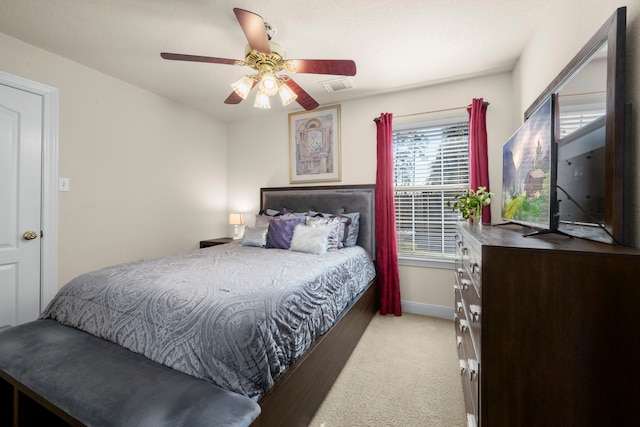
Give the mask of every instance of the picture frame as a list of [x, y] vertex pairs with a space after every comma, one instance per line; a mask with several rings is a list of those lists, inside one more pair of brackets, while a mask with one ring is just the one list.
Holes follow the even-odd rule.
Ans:
[[290, 183], [328, 182], [333, 181], [341, 181], [341, 149], [340, 126], [340, 105], [334, 105], [307, 111], [289, 113], [289, 145], [290, 167]]

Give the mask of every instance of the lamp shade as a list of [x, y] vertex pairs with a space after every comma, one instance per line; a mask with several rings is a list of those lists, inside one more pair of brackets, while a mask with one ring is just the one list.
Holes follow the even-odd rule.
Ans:
[[259, 90], [256, 96], [256, 99], [253, 107], [266, 109], [270, 108], [270, 105], [269, 96], [264, 93], [260, 90]]
[[253, 80], [249, 76], [245, 76], [236, 82], [231, 84], [231, 86], [236, 93], [243, 99], [247, 99], [246, 98], [253, 87]]
[[283, 83], [280, 87], [279, 92], [282, 102], [283, 105], [285, 106], [296, 100], [297, 96], [287, 85]]
[[231, 213], [229, 217], [229, 224], [232, 225], [242, 225], [243, 223], [243, 215], [240, 213]]

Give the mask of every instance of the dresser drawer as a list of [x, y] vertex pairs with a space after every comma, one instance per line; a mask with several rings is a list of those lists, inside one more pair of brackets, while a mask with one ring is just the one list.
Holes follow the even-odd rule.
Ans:
[[454, 287], [455, 293], [455, 304], [454, 309], [457, 316], [461, 316], [465, 321], [465, 326], [469, 331], [471, 339], [473, 343], [474, 349], [479, 358], [480, 353], [479, 349], [480, 345], [481, 317], [481, 309], [480, 298], [475, 287], [471, 283], [464, 275], [456, 275]]
[[459, 275], [461, 271], [465, 273], [467, 277], [477, 289], [477, 290], [480, 295], [481, 279], [481, 269], [482, 265], [481, 252], [481, 248], [474, 239], [466, 238], [464, 234], [460, 234], [456, 236], [457, 241], [456, 266], [456, 271]]
[[465, 406], [467, 413], [477, 415], [479, 407], [478, 405], [479, 387], [478, 377], [479, 375], [479, 364], [474, 355], [473, 349], [471, 345], [468, 332], [462, 338], [462, 344], [459, 348], [458, 352], [460, 368], [461, 382], [465, 399]]
[[482, 309], [481, 300], [475, 288], [473, 287], [467, 291], [463, 291], [462, 298], [463, 302], [463, 307], [465, 311], [465, 316], [469, 324], [470, 335], [472, 340], [475, 352], [477, 354], [478, 360], [481, 360], [481, 342], [480, 342], [482, 322]]
[[[469, 327], [462, 332], [462, 345], [463, 355], [466, 359], [466, 380], [468, 384], [469, 390], [470, 405], [466, 405], [469, 413], [477, 414], [478, 409], [479, 383], [478, 379], [480, 374], [480, 359], [477, 350], [478, 348], [473, 341], [473, 325], [466, 312], [466, 314]], [[471, 406], [473, 408], [473, 412], [469, 411]]]
[[482, 262], [480, 248], [475, 247], [474, 245], [470, 244], [471, 240], [466, 241], [467, 254], [465, 258], [463, 258], [463, 263], [469, 277], [475, 286], [480, 290], [481, 280], [481, 270]]
[[478, 407], [473, 405], [475, 400], [477, 403], [477, 388], [472, 379], [470, 369], [470, 360], [465, 351], [469, 348], [468, 344], [469, 338], [468, 330], [461, 333], [460, 320], [463, 324], [465, 320], [458, 317], [456, 317], [456, 325], [458, 349], [459, 366], [461, 379], [461, 384], [464, 396], [466, 413], [476, 414], [476, 409]]

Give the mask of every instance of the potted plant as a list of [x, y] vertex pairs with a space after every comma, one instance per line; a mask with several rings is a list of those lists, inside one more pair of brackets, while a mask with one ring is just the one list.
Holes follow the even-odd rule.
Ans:
[[464, 219], [471, 220], [475, 223], [481, 223], [482, 211], [482, 207], [490, 205], [491, 197], [495, 194], [486, 190], [486, 187], [480, 186], [477, 190], [468, 189], [464, 193], [454, 196], [454, 200], [446, 202], [446, 206], [452, 209], [454, 212], [459, 211]]

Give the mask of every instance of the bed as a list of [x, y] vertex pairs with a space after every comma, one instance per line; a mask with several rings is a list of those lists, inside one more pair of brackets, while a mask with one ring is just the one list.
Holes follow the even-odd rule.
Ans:
[[[279, 226], [269, 225], [269, 232], [303, 215], [343, 220], [355, 212], [359, 213], [357, 240], [347, 247], [347, 232], [339, 240], [345, 246], [325, 254], [309, 253], [304, 244], [295, 250], [278, 249], [277, 240], [266, 241], [271, 250], [237, 242], [155, 260], [145, 260], [91, 272], [65, 285], [43, 314], [42, 319], [0, 332], [0, 413], [0, 423], [8, 420], [17, 425], [28, 425], [28, 413], [52, 413], [64, 425], [146, 425], [198, 425], [308, 425], [377, 308], [377, 289], [372, 259], [375, 255], [374, 222], [374, 186], [261, 188], [261, 218], [270, 212]], [[277, 279], [262, 273], [268, 264], [278, 265]], [[317, 219], [314, 234], [331, 229], [325, 220]], [[98, 410], [85, 403], [99, 400], [104, 408]], [[320, 259], [331, 267], [321, 270]], [[30, 358], [14, 357], [29, 352]], [[189, 275], [181, 273], [188, 263]], [[267, 282], [255, 278], [265, 275]]]

